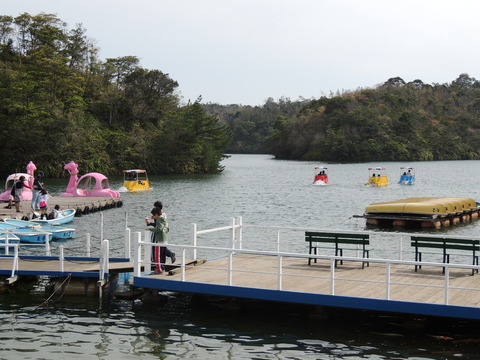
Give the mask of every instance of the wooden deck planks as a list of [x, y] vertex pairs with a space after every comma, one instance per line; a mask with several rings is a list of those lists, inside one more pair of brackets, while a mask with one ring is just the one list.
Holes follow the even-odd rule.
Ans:
[[[415, 272], [413, 266], [397, 265], [391, 265], [391, 278], [390, 299], [395, 300], [443, 304], [445, 278], [440, 267], [424, 267]], [[345, 262], [335, 269], [335, 295], [385, 299], [387, 291], [385, 282], [386, 276], [386, 268], [385, 264], [370, 263], [369, 267], [361, 268], [361, 263]], [[308, 266], [307, 259], [289, 258], [284, 258], [282, 269], [283, 274], [282, 283], [282, 290], [289, 291], [330, 294], [330, 262], [321, 260]], [[271, 289], [277, 289], [278, 278], [277, 274], [278, 258], [271, 256], [237, 254], [233, 258], [233, 285], [247, 287]], [[471, 270], [456, 269], [451, 271], [449, 282], [450, 287], [463, 287], [468, 289], [449, 289], [449, 304], [476, 307], [480, 305], [480, 275], [471, 276]], [[207, 261], [204, 265], [194, 267], [185, 272], [187, 281], [193, 282], [228, 285], [228, 274], [227, 270], [228, 258]], [[159, 275], [163, 279], [180, 280], [180, 273], [171, 276]]]

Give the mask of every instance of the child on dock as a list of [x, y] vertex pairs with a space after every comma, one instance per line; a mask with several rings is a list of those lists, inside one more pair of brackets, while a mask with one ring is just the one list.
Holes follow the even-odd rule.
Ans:
[[47, 202], [51, 197], [50, 195], [45, 188], [42, 188], [39, 197], [39, 204], [41, 212], [41, 217], [39, 217], [43, 220], [44, 218], [45, 220], [48, 218], [47, 214], [48, 206]]

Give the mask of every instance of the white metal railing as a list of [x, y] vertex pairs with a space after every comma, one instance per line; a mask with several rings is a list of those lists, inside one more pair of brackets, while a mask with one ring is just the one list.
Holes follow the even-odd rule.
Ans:
[[[233, 286], [233, 271], [248, 271], [246, 270], [234, 270], [233, 264], [234, 260], [234, 254], [250, 254], [274, 256], [278, 257], [278, 264], [276, 273], [277, 279], [277, 289], [282, 290], [284, 276], [300, 276], [285, 273], [283, 264], [284, 258], [322, 259], [330, 262], [329, 278], [330, 282], [330, 294], [335, 295], [335, 284], [337, 280], [345, 280], [336, 277], [335, 264], [337, 260], [360, 262], [366, 262], [364, 258], [360, 257], [332, 256], [280, 251], [281, 231], [323, 231], [343, 233], [363, 233], [371, 235], [379, 233], [324, 229], [322, 230], [312, 228], [247, 225], [243, 224], [242, 218], [232, 219], [229, 226], [220, 227], [199, 231], [196, 224], [192, 224], [190, 233], [191, 245], [185, 245], [169, 244], [168, 247], [179, 249], [182, 259], [180, 263], [181, 275], [181, 281], [186, 281], [186, 275], [185, 270], [189, 267], [185, 263], [187, 250], [191, 253], [193, 259], [197, 259], [199, 250], [211, 253], [220, 252], [222, 256], [228, 257], [227, 269], [222, 269], [228, 272], [227, 284]], [[442, 288], [444, 293], [444, 303], [449, 304], [449, 290], [454, 289], [462, 289], [476, 291], [480, 291], [480, 289], [450, 287], [450, 269], [479, 269], [479, 265], [458, 264], [448, 263], [407, 261], [403, 260], [403, 242], [410, 237], [412, 233], [387, 233], [391, 236], [394, 235], [400, 238], [397, 250], [399, 254], [397, 259], [368, 258], [368, 262], [384, 264], [385, 268], [384, 284], [385, 288], [385, 299], [391, 300], [391, 287], [400, 283], [392, 282], [391, 266], [403, 265], [416, 266], [420, 265], [436, 267], [445, 269], [443, 286], [424, 284], [420, 285], [407, 283], [402, 285]], [[141, 240], [141, 233], [137, 233], [133, 242], [134, 262], [134, 276], [150, 275], [151, 271], [151, 259], [150, 255], [153, 247], [162, 245]], [[271, 251], [244, 249], [245, 241], [243, 232], [245, 228], [274, 230], [275, 236], [275, 249]], [[226, 232], [228, 245], [227, 247], [198, 246], [199, 235]], [[378, 283], [378, 281], [358, 280], [349, 280], [356, 281]], [[150, 232], [146, 231], [144, 239], [148, 239]], [[146, 256], [142, 257], [142, 249]], [[140, 271], [144, 264], [144, 272]], [[455, 236], [455, 238], [462, 238], [462, 236]], [[450, 237], [443, 234], [442, 237]], [[315, 278], [317, 276], [307, 276]]]
[[[205, 271], [214, 270], [225, 270], [227, 273], [227, 285], [234, 286], [233, 275], [236, 272], [273, 275], [277, 276], [277, 290], [283, 290], [283, 279], [286, 277], [293, 277], [319, 279], [325, 279], [325, 276], [319, 276], [287, 274], [284, 270], [283, 262], [285, 258], [295, 258], [307, 260], [309, 258], [327, 260], [330, 264], [328, 278], [330, 282], [330, 289], [328, 294], [335, 295], [335, 285], [338, 280], [346, 280], [354, 282], [373, 283], [383, 283], [385, 287], [385, 294], [382, 298], [387, 300], [391, 300], [391, 289], [393, 285], [404, 285], [420, 287], [427, 287], [443, 289], [444, 297], [444, 304], [449, 304], [449, 293], [451, 289], [474, 291], [480, 292], [479, 288], [457, 287], [450, 287], [450, 269], [479, 269], [478, 265], [455, 264], [384, 259], [367, 258], [290, 253], [286, 253], [265, 251], [243, 250], [228, 248], [215, 248], [203, 246], [196, 246], [197, 250], [210, 250], [222, 252], [228, 259], [226, 268], [214, 268], [206, 266], [201, 266]], [[402, 283], [392, 281], [391, 269], [392, 265], [419, 266], [417, 265], [436, 267], [445, 269], [443, 286], [433, 285], [426, 283]], [[336, 276], [336, 271], [335, 262], [338, 260], [349, 261], [362, 263], [365, 262], [381, 264], [385, 265], [385, 274], [384, 281], [342, 278]], [[253, 271], [245, 269], [235, 269], [234, 264], [235, 259], [234, 254], [246, 254], [255, 255], [274, 256], [278, 257], [276, 272], [271, 272]], [[141, 256], [142, 248], [150, 248], [162, 245], [158, 243], [154, 243], [138, 241], [138, 237], [133, 241], [134, 261], [134, 276], [140, 277], [152, 274], [150, 267], [145, 265], [148, 261], [144, 261]], [[169, 247], [179, 249], [181, 253], [180, 271], [181, 269], [180, 281], [187, 281], [186, 270], [192, 266], [188, 266], [185, 262], [187, 249], [192, 251], [193, 247], [189, 245], [178, 245], [168, 244]], [[141, 270], [143, 264], [144, 266], [144, 271]]]
[[[207, 234], [224, 232], [226, 236], [224, 242], [228, 247], [233, 246], [237, 249], [243, 249], [247, 243], [244, 232], [249, 229], [267, 231], [272, 233], [261, 240], [270, 248], [280, 252], [282, 247], [288, 247], [287, 251], [289, 253], [291, 245], [285, 239], [285, 234], [290, 233], [310, 231], [342, 233], [349, 234], [365, 234], [370, 236], [370, 245], [376, 242], [375, 246], [389, 238], [391, 242], [388, 246], [383, 249], [375, 248], [375, 251], [385, 257], [388, 252], [392, 259], [404, 260], [406, 254], [411, 254], [411, 246], [405, 246], [405, 243], [409, 244], [412, 233], [394, 232], [362, 231], [357, 231], [330, 229], [322, 229], [307, 227], [298, 227], [276, 226], [257, 225], [243, 224], [242, 216], [236, 218], [232, 218], [229, 226], [220, 227], [198, 231], [197, 224], [191, 224], [190, 235], [190, 243], [194, 248], [192, 251], [192, 258], [196, 259], [198, 255], [196, 246], [199, 242], [199, 236]], [[480, 237], [460, 236], [451, 236], [442, 234], [442, 237], [449, 238], [480, 239]], [[294, 240], [299, 250], [306, 241], [297, 241], [301, 238], [295, 235]], [[453, 252], [452, 254], [461, 257], [465, 257], [464, 253], [457, 253]], [[251, 248], [258, 248], [257, 238], [254, 246], [248, 246]], [[437, 237], [431, 234], [426, 234], [421, 236], [433, 237]], [[430, 254], [437, 254], [433, 250]], [[248, 243], [253, 243], [250, 239]], [[305, 238], [302, 234], [301, 239]]]
[[[13, 256], [9, 256], [8, 258], [12, 258], [11, 279], [8, 281], [13, 282], [19, 270], [19, 261], [20, 257], [19, 250], [22, 244], [14, 243], [10, 243], [1, 243], [0, 248], [4, 248], [7, 254], [8, 250], [13, 248], [14, 253]], [[101, 254], [99, 262], [100, 264], [99, 279], [100, 281], [105, 280], [108, 275], [109, 271], [109, 240], [104, 240], [102, 246]], [[65, 272], [65, 265], [64, 246], [60, 244], [58, 257], [59, 265], [59, 270], [61, 273]], [[29, 244], [30, 246], [35, 244]]]

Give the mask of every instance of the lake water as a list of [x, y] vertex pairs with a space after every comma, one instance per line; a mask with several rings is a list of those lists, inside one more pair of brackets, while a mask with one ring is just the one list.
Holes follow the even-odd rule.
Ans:
[[[465, 322], [431, 321], [372, 315], [367, 313], [338, 312], [327, 316], [311, 317], [300, 307], [253, 304], [241, 307], [200, 303], [185, 295], [167, 294], [170, 298], [167, 304], [147, 303], [106, 298], [73, 298], [57, 294], [45, 302], [52, 293], [46, 291], [43, 280], [16, 288], [11, 294], [0, 295], [0, 359], [175, 359], [179, 358], [222, 359], [477, 359], [480, 340], [478, 325]], [[228, 225], [231, 218], [241, 216], [245, 224], [288, 226], [360, 231], [365, 229], [365, 220], [352, 216], [362, 214], [368, 203], [420, 196], [454, 196], [480, 199], [477, 182], [480, 177], [480, 161], [455, 161], [404, 163], [328, 164], [330, 180], [329, 186], [312, 186], [314, 167], [319, 163], [275, 160], [270, 155], [234, 155], [224, 161], [225, 171], [217, 175], [151, 177], [154, 191], [138, 194], [123, 193], [124, 207], [103, 211], [104, 237], [108, 239], [114, 256], [123, 254], [123, 232], [126, 217], [131, 231], [143, 231], [145, 216], [149, 215], [154, 200], [162, 200], [170, 225], [170, 243], [189, 244], [190, 223], [196, 223], [199, 230]], [[82, 254], [86, 232], [92, 233], [94, 244], [100, 233], [100, 212], [75, 218], [73, 225], [77, 230], [77, 238], [63, 243], [68, 254]], [[384, 188], [373, 188], [362, 185], [368, 180], [368, 167], [383, 166], [387, 169], [391, 185]], [[480, 221], [467, 225], [462, 225], [432, 232], [480, 237]], [[397, 185], [401, 166], [413, 166], [417, 172], [417, 183], [412, 186]], [[47, 179], [46, 186], [53, 194], [65, 191], [67, 179]], [[307, 251], [302, 237], [292, 238], [284, 245], [286, 251]], [[110, 177], [111, 188], [119, 189], [123, 179]], [[224, 238], [214, 238], [208, 245], [223, 245]]]

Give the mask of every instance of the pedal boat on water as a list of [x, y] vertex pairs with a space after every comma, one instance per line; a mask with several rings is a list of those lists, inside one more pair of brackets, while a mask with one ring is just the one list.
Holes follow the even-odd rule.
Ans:
[[407, 185], [411, 185], [415, 184], [415, 169], [411, 167], [401, 167], [400, 170], [401, 175], [398, 184]]
[[478, 219], [480, 210], [480, 204], [470, 198], [450, 197], [420, 197], [416, 198], [409, 198], [385, 202], [373, 203], [366, 207], [364, 216], [368, 225], [390, 225], [403, 227], [419, 225], [424, 228], [437, 228], [448, 226], [452, 224], [465, 223]]
[[377, 167], [373, 168], [368, 168], [369, 172], [369, 179], [367, 183], [364, 184], [367, 185], [375, 187], [380, 187], [387, 186], [390, 184], [387, 177], [386, 173], [386, 169], [382, 167]]
[[328, 180], [327, 167], [322, 166], [319, 166], [315, 167], [315, 174], [314, 178], [313, 185], [326, 185], [328, 184]]
[[138, 169], [132, 169], [128, 170], [123, 170], [124, 178], [123, 187], [119, 190], [121, 191], [138, 192], [149, 191], [153, 189], [150, 184], [146, 170]]

